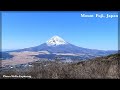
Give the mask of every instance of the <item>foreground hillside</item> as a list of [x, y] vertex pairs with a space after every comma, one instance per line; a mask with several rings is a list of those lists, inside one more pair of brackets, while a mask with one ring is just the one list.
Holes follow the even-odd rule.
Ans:
[[3, 75], [28, 75], [32, 77], [32, 78], [43, 79], [71, 79], [69, 78], [76, 79], [120, 79], [120, 61], [119, 56], [118, 54], [114, 54], [106, 57], [99, 57], [92, 60], [87, 61], [83, 61], [76, 63], [65, 63], [57, 61], [56, 62], [50, 61], [42, 61], [44, 62], [37, 61], [33, 63], [32, 63], [30, 67], [20, 68], [12, 68], [8, 70], [1, 70], [0, 73], [0, 78], [3, 78]]

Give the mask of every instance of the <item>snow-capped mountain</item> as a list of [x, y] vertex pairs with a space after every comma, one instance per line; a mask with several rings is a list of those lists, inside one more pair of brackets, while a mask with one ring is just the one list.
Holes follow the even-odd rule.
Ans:
[[68, 43], [58, 36], [53, 36], [53, 37], [49, 39], [46, 43], [48, 46], [51, 46], [56, 45], [54, 46], [61, 45], [68, 44]]
[[47, 41], [45, 41], [47, 42], [40, 45], [33, 47], [23, 49], [15, 50], [11, 51], [13, 52], [17, 52], [28, 51], [32, 51], [36, 52], [41, 51], [47, 51], [52, 54], [57, 53], [69, 53], [83, 55], [99, 56], [100, 56], [112, 54], [118, 52], [116, 51], [107, 51], [101, 50], [89, 49], [77, 46], [74, 45], [67, 42], [58, 36], [54, 36], [51, 38]]
[[101, 50], [89, 49], [77, 46], [72, 44], [68, 42], [67, 42], [58, 36], [53, 36], [53, 37], [49, 39], [49, 40], [42, 44], [34, 47], [27, 48], [16, 50], [8, 51], [7, 53], [13, 52], [17, 53], [21, 52], [19, 53], [24, 54], [24, 52], [28, 52], [28, 54], [32, 52], [33, 53], [40, 53], [38, 54], [31, 54], [31, 56], [34, 56], [36, 58], [45, 58], [49, 60], [56, 60], [56, 57], [59, 57], [59, 60], [65, 61], [66, 63], [66, 60], [78, 61], [81, 60], [89, 60], [89, 59], [101, 56], [105, 56], [111, 54], [117, 53], [117, 51], [105, 51]]

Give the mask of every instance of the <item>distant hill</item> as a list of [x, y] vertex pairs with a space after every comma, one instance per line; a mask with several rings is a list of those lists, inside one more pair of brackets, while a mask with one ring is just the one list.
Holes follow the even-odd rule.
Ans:
[[10, 53], [4, 52], [0, 52], [0, 57], [1, 61], [3, 59], [8, 59], [13, 57], [13, 55], [8, 54]]

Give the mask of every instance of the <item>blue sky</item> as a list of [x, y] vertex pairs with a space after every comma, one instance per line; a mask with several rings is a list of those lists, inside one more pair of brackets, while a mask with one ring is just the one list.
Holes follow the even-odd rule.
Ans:
[[106, 15], [107, 14], [118, 14], [115, 12], [71, 12], [67, 12], [63, 11], [65, 12], [3, 12], [2, 15], [2, 49], [18, 49], [23, 48], [36, 46], [41, 44], [45, 42], [50, 38], [55, 35], [57, 35], [61, 37], [68, 42], [76, 45], [81, 47], [93, 49], [108, 50], [117, 50], [118, 48], [118, 18], [95, 18], [97, 17], [89, 18], [85, 18], [81, 17], [81, 14], [91, 14], [95, 15], [97, 13]]

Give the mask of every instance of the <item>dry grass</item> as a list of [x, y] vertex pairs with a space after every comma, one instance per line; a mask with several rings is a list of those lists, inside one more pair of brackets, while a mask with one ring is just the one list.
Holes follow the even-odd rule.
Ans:
[[10, 71], [4, 71], [0, 72], [1, 77], [2, 79], [2, 75], [30, 75], [33, 77], [31, 78], [40, 79], [120, 79], [120, 59], [119, 61], [118, 57], [114, 56], [110, 56], [106, 57], [102, 57], [94, 59], [95, 60], [84, 61], [77, 63], [63, 63], [58, 61], [54, 62], [49, 61], [39, 62], [34, 62], [32, 65], [34, 66], [29, 68], [23, 70], [23, 69], [14, 68], [9, 70]]

